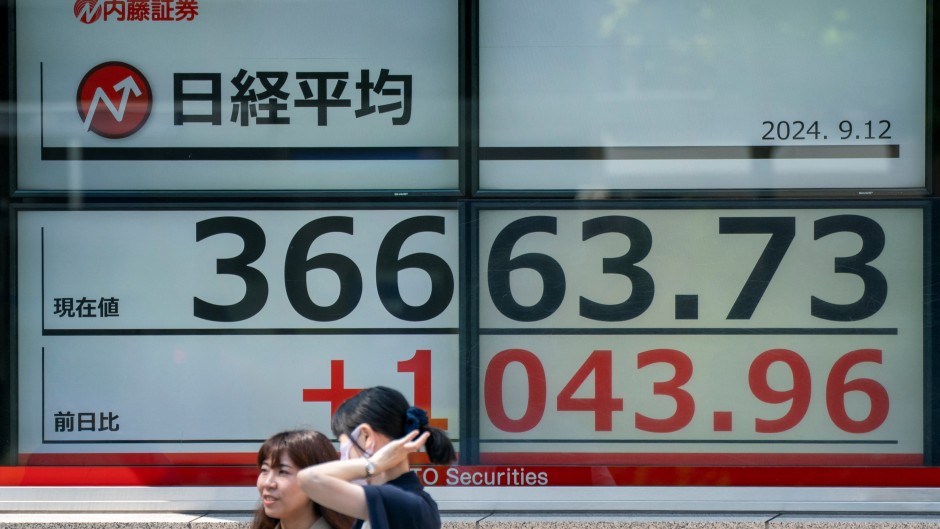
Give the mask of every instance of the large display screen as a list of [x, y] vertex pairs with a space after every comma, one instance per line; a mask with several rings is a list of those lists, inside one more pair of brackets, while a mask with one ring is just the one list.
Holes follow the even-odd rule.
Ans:
[[9, 345], [0, 354], [10, 380], [0, 485], [251, 486], [256, 452], [263, 440], [282, 429], [310, 428], [327, 432], [336, 407], [361, 388], [383, 384], [398, 389], [456, 442], [460, 461], [436, 467], [420, 454], [411, 461], [426, 485], [451, 487], [608, 486], [935, 486], [940, 482], [936, 399], [940, 366], [934, 359], [937, 193], [932, 184], [932, 7], [926, 0], [405, 0], [389, 3], [376, 0], [21, 0], [10, 12], [11, 55], [8, 73], [16, 115], [8, 182], [0, 210], [8, 214]]
[[567, 191], [572, 193], [685, 190], [738, 192], [824, 190], [834, 193], [924, 191], [929, 180], [926, 174], [927, 5], [923, 0], [793, 0], [639, 0], [612, 2], [606, 0], [514, 2], [479, 0], [479, 189], [486, 192]]
[[619, 209], [606, 204], [559, 205], [555, 207], [480, 207], [478, 232], [479, 320], [480, 459], [493, 464], [693, 464], [772, 465], [776, 464], [917, 465], [924, 462], [924, 211], [916, 207], [847, 207], [707, 208]]
[[121, 190], [172, 191], [306, 191], [459, 190], [458, 134], [459, 124], [458, 1], [414, 0], [391, 3], [362, 0], [291, 0], [272, 2], [237, 0], [202, 0], [185, 2], [67, 1], [35, 0], [16, 4], [17, 191], [98, 191]]
[[201, 461], [212, 461], [215, 454], [247, 454], [237, 462], [250, 464], [260, 442], [276, 431], [303, 426], [328, 432], [332, 411], [359, 388], [383, 384], [398, 388], [430, 413], [436, 424], [458, 436], [458, 399], [460, 284], [458, 211], [453, 209], [20, 211], [17, 215], [18, 262], [19, 456], [23, 464], [96, 462], [131, 463], [182, 461], [173, 454], [202, 453]]
[[[475, 206], [466, 222], [457, 208], [165, 209], [22, 209], [17, 212], [17, 346], [19, 353], [19, 457], [22, 464], [102, 464], [181, 463], [194, 460], [250, 464], [252, 452], [269, 433], [298, 426], [327, 430], [332, 410], [360, 387], [391, 384], [429, 410], [433, 420], [459, 442], [463, 465], [762, 465], [919, 466], [925, 463], [925, 300], [929, 298], [925, 261], [927, 211], [922, 204], [778, 203], [750, 209], [723, 202], [693, 208], [669, 203], [557, 202], [536, 207], [522, 203]], [[469, 278], [462, 273], [462, 240], [470, 240]], [[471, 333], [466, 351], [460, 329]]]

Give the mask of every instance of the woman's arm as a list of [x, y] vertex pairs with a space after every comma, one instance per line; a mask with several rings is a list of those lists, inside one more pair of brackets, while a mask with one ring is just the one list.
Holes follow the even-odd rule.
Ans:
[[302, 469], [297, 473], [301, 488], [315, 503], [361, 520], [368, 520], [368, 510], [364, 491], [361, 486], [350, 482], [352, 480], [365, 478], [365, 459], [354, 459], [350, 460], [336, 460], [323, 463]]
[[[421, 449], [429, 436], [427, 432], [419, 436], [416, 429], [399, 439], [387, 443], [368, 459], [334, 460], [302, 469], [297, 473], [301, 488], [314, 502], [344, 514], [363, 520], [369, 519], [365, 493], [362, 487], [350, 481], [374, 476], [376, 484], [381, 484], [397, 477], [408, 470], [407, 459], [409, 454]], [[374, 468], [372, 476], [367, 476], [366, 467], [370, 460]]]

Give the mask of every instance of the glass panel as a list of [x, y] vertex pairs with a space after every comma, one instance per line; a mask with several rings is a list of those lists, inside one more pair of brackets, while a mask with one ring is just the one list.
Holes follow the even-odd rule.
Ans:
[[591, 196], [597, 192], [687, 190], [750, 193], [762, 190], [828, 190], [830, 195], [849, 191], [902, 189], [923, 192], [926, 187], [925, 95], [926, 85], [927, 15], [925, 1], [837, 0], [652, 0], [522, 1], [480, 0], [479, 117], [479, 189], [493, 192], [566, 190]]
[[18, 220], [19, 456], [21, 464], [253, 464], [260, 442], [279, 430], [308, 427], [329, 433], [331, 411], [360, 388], [383, 384], [398, 388], [456, 440], [459, 426], [459, 358], [459, 314], [458, 211], [453, 209], [257, 210], [175, 210], [145, 211], [120, 209], [85, 211], [20, 211]]
[[196, 2], [19, 2], [16, 11], [18, 143], [17, 191], [354, 191], [459, 189], [458, 136], [458, 1], [418, 0], [391, 3], [366, 0], [291, 0], [275, 2], [200, 0]]
[[766, 465], [923, 465], [924, 273], [924, 214], [920, 208], [807, 207], [792, 205], [777, 208], [615, 209], [608, 203], [585, 209], [563, 208], [481, 209], [479, 269], [480, 461], [489, 464]]

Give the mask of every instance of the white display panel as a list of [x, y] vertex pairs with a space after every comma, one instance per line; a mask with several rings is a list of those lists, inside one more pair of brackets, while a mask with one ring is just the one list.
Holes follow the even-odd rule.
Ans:
[[410, 0], [391, 4], [369, 0], [341, 1], [336, 0], [257, 2], [238, 0], [199, 0], [188, 2], [61, 2], [41, 0], [16, 3], [17, 189], [23, 191], [202, 191], [308, 191], [459, 190], [458, 152], [459, 106], [458, 1]]
[[634, 464], [923, 465], [924, 293], [924, 216], [921, 208], [906, 208], [616, 209], [599, 205], [585, 209], [479, 209], [479, 316], [480, 458], [484, 464]]
[[332, 410], [357, 389], [381, 384], [396, 387], [456, 438], [459, 416], [459, 286], [458, 212], [452, 209], [342, 210], [308, 210], [20, 211], [17, 215], [18, 256], [19, 450], [23, 465], [45, 454], [151, 454], [196, 453], [253, 453], [262, 440], [279, 430], [304, 426], [328, 432]]
[[890, 190], [924, 191], [926, 187], [927, 7], [923, 0], [881, 1], [802, 0], [783, 2], [771, 0], [671, 0], [614, 2], [591, 0], [581, 2], [480, 0], [479, 33], [479, 187], [481, 191], [712, 190], [826, 190], [848, 192]]

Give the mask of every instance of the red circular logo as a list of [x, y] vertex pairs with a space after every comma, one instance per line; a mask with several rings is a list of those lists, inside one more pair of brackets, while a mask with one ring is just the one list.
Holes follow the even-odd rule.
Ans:
[[77, 0], [74, 5], [74, 15], [81, 21], [86, 24], [90, 24], [96, 22], [100, 17], [101, 19], [103, 9], [98, 6], [98, 0]]
[[149, 83], [139, 70], [125, 63], [119, 62], [105, 62], [88, 71], [78, 87], [77, 100], [78, 111], [86, 131], [91, 131], [101, 136], [114, 139], [127, 137], [141, 128], [149, 117], [152, 107], [152, 95]]

